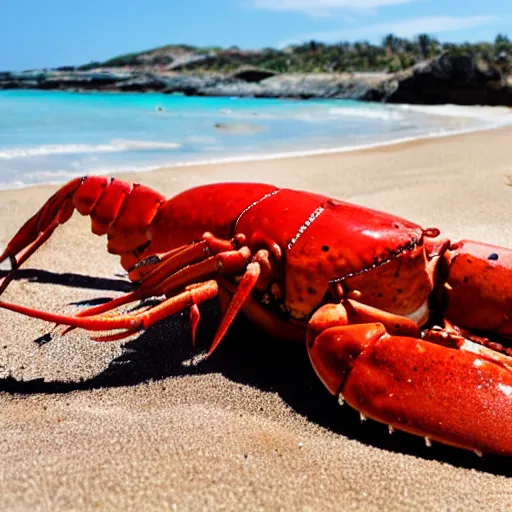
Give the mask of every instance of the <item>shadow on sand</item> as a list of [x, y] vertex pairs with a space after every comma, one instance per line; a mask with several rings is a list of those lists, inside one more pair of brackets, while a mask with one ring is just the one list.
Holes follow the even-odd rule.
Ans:
[[[126, 292], [133, 290], [133, 285], [130, 281], [123, 279], [118, 279], [100, 278], [71, 273], [56, 273], [48, 271], [36, 269], [20, 269], [15, 272], [14, 280], [26, 280], [30, 282], [48, 284], [55, 284], [69, 287]], [[10, 272], [6, 270], [0, 270], [0, 280]]]
[[[171, 377], [216, 372], [235, 382], [278, 394], [290, 407], [310, 421], [336, 433], [382, 449], [447, 463], [457, 467], [478, 470], [497, 475], [512, 477], [512, 467], [505, 458], [487, 456], [480, 458], [472, 453], [434, 443], [431, 448], [427, 448], [421, 438], [399, 432], [389, 435], [386, 426], [370, 420], [361, 424], [358, 413], [348, 406], [340, 407], [335, 399], [325, 389], [311, 367], [304, 345], [281, 341], [257, 329], [242, 316], [237, 319], [226, 337], [212, 356], [197, 365], [186, 366], [182, 363], [193, 356], [187, 315], [177, 315], [152, 327], [124, 345], [124, 352], [101, 373], [88, 381], [72, 382], [45, 382], [41, 379], [22, 382], [9, 378], [0, 380], [0, 392], [16, 395], [56, 394], [110, 387], [133, 386], [151, 380], [161, 380]], [[202, 318], [197, 335], [198, 350], [205, 350], [211, 341], [219, 319], [218, 305], [214, 301], [201, 307]], [[117, 287], [117, 280], [104, 280], [89, 278], [104, 289], [105, 281]]]

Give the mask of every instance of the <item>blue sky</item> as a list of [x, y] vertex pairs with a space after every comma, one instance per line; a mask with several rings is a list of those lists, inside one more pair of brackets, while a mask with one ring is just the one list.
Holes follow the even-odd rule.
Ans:
[[228, 46], [235, 45], [246, 48], [259, 48], [267, 46], [278, 46], [314, 38], [331, 42], [342, 40], [368, 40], [378, 43], [389, 31], [406, 38], [425, 31], [444, 41], [462, 41], [493, 40], [497, 32], [508, 33], [512, 20], [512, 0], [354, 0], [87, 0], [83, 1], [63, 0], [0, 0], [0, 71], [82, 64], [94, 60], [103, 60], [116, 55], [173, 43]]

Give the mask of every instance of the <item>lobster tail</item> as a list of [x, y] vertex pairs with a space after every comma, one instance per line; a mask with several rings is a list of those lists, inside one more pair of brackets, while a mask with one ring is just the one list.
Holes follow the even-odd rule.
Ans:
[[0, 257], [0, 262], [10, 258], [13, 271], [7, 275], [0, 287], [1, 294], [13, 277], [13, 272], [35, 252], [52, 234], [57, 227], [69, 220], [75, 209], [81, 214], [90, 216], [92, 232], [100, 236], [106, 234], [108, 238], [108, 252], [121, 255], [121, 264], [127, 271], [140, 259], [142, 254], [149, 245], [148, 229], [165, 198], [160, 194], [147, 187], [104, 177], [94, 176], [74, 179], [59, 189], [42, 207], [34, 216], [27, 221], [11, 240]]
[[74, 208], [71, 199], [84, 180], [84, 178], [76, 178], [68, 183], [51, 196], [38, 212], [25, 223], [7, 245], [0, 257], [0, 263], [9, 257], [13, 257], [38, 239], [44, 233], [53, 227], [52, 231], [60, 224], [65, 223], [72, 215]]

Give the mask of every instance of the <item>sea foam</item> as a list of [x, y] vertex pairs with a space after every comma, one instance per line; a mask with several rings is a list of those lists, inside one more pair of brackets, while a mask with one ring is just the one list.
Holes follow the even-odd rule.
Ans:
[[166, 150], [179, 148], [182, 144], [171, 142], [166, 142], [139, 140], [112, 139], [108, 144], [49, 144], [31, 147], [23, 147], [7, 148], [0, 151], [0, 159], [10, 159], [39, 156], [60, 155], [80, 154], [91, 153], [101, 153], [120, 152], [132, 150]]

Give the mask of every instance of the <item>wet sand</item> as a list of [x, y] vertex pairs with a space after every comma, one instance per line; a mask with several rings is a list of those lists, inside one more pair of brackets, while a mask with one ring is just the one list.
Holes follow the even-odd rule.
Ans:
[[[400, 433], [389, 436], [387, 427], [370, 421], [361, 424], [357, 412], [341, 406], [327, 393], [311, 369], [304, 346], [278, 340], [256, 330], [241, 317], [211, 359], [197, 363], [191, 348], [187, 314], [175, 316], [125, 343], [94, 343], [78, 330], [40, 346], [33, 341], [49, 339], [50, 325], [0, 310], [0, 510], [433, 510], [507, 510], [512, 508], [512, 464], [506, 459], [483, 457], [438, 445], [427, 448], [422, 439]], [[396, 213], [426, 226], [436, 226], [454, 239], [466, 237], [512, 247], [512, 192], [507, 175], [512, 175], [511, 128], [433, 140], [428, 140], [356, 152], [266, 161], [163, 169], [149, 173], [121, 176], [151, 186], [169, 196], [194, 185], [224, 181], [257, 181], [310, 190]], [[76, 312], [76, 304], [118, 295], [129, 288], [116, 257], [107, 255], [104, 239], [91, 235], [88, 220], [76, 215], [27, 264], [2, 298], [56, 312]], [[0, 243], [1, 247], [57, 187], [46, 186], [0, 193]], [[215, 306], [205, 306], [198, 337], [199, 348], [206, 348], [219, 317]]]

